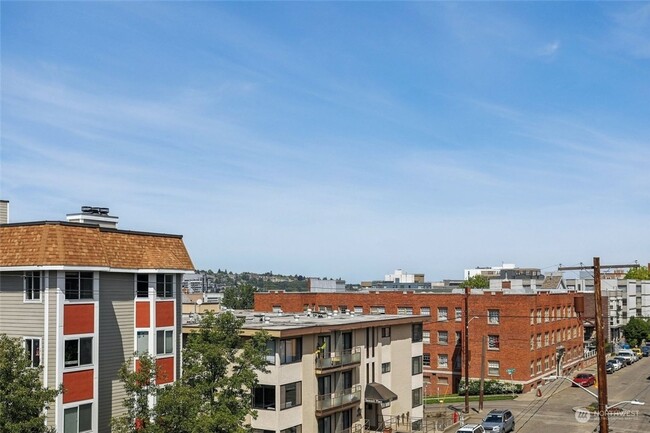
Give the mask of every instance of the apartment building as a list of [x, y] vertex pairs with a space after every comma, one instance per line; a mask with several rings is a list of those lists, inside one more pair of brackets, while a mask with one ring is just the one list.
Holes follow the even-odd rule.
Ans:
[[[244, 335], [250, 335], [263, 329], [270, 334], [268, 361], [268, 373], [260, 374], [259, 385], [253, 392], [253, 404], [258, 417], [248, 419], [255, 433], [350, 433], [364, 431], [365, 426], [375, 431], [390, 426], [419, 430], [423, 419], [422, 316], [380, 316], [311, 312], [287, 315], [280, 312], [266, 314], [245, 314]], [[189, 333], [198, 325], [185, 325], [182, 332]]]
[[181, 236], [120, 230], [116, 228], [117, 218], [108, 215], [108, 209], [88, 208], [80, 214], [68, 215], [68, 221], [48, 221], [6, 224], [0, 225], [0, 333], [23, 339], [34, 366], [43, 366], [43, 384], [51, 388], [63, 384], [64, 391], [47, 410], [47, 424], [60, 432], [110, 432], [110, 418], [123, 413], [122, 401], [126, 395], [117, 377], [120, 366], [135, 353], [145, 351], [157, 354], [157, 362], [161, 368], [160, 383], [173, 382], [180, 370], [180, 295], [181, 275], [194, 269]]
[[[582, 327], [574, 305], [575, 298], [583, 295], [572, 293], [519, 293], [505, 289], [497, 291], [474, 289], [469, 296], [469, 376], [471, 380], [480, 379], [483, 338], [486, 345], [485, 367], [487, 380], [493, 379], [522, 385], [525, 392], [541, 384], [546, 375], [566, 373], [580, 366], [583, 360], [583, 344]], [[430, 293], [407, 291], [370, 291], [344, 293], [296, 293], [272, 292], [255, 294], [255, 310], [260, 312], [281, 311], [289, 313], [311, 311], [328, 313], [335, 310], [367, 315], [395, 314], [400, 315], [425, 315], [431, 318], [423, 324], [423, 356], [425, 391], [426, 395], [449, 394], [457, 391], [459, 382], [464, 376], [463, 348], [462, 341], [465, 336], [464, 315], [465, 295], [460, 293]]]

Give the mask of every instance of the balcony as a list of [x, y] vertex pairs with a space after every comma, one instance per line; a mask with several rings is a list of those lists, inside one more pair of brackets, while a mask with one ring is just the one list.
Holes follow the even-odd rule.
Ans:
[[316, 403], [315, 408], [316, 416], [324, 416], [355, 405], [358, 405], [361, 400], [361, 385], [356, 385], [351, 388], [338, 392], [321, 395], [316, 396]]
[[332, 352], [330, 357], [317, 357], [315, 360], [315, 365], [316, 373], [320, 374], [325, 372], [330, 373], [335, 369], [342, 369], [346, 367], [360, 364], [361, 358], [361, 347], [356, 347], [354, 348], [338, 352]]

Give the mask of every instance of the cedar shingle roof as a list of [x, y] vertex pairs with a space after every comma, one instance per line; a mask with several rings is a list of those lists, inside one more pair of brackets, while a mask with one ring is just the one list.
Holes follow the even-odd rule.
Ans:
[[128, 269], [162, 269], [193, 270], [194, 268], [181, 236], [162, 234], [135, 232], [103, 228], [96, 226], [73, 223], [44, 221], [35, 223], [0, 225], [0, 267], [21, 266], [43, 266], [54, 265], [106, 267]]

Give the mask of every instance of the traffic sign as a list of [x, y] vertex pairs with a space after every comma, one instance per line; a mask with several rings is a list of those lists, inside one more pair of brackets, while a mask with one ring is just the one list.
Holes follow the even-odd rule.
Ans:
[[507, 374], [511, 375], [515, 373], [515, 369], [513, 368], [509, 368], [511, 369], [507, 369]]

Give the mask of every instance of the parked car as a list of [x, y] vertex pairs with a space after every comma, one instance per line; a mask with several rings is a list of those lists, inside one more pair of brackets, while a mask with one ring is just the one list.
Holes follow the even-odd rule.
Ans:
[[617, 358], [623, 358], [625, 361], [627, 365], [631, 365], [634, 361], [635, 362], [636, 358], [634, 354], [631, 350], [620, 350], [616, 355]]
[[611, 361], [607, 361], [605, 365], [606, 373], [610, 374], [615, 372], [617, 370], [613, 362], [610, 360]]
[[612, 359], [614, 359], [618, 361], [622, 364], [622, 367], [625, 367], [631, 363], [629, 359], [621, 356], [616, 356]]
[[515, 425], [514, 416], [510, 410], [500, 410], [496, 409], [490, 411], [487, 416], [483, 420], [482, 425], [486, 432], [493, 432], [508, 433], [514, 431]]
[[647, 357], [650, 356], [650, 346], [643, 346], [641, 349], [643, 357]]
[[463, 426], [458, 430], [457, 429], [457, 433], [485, 433], [485, 429], [479, 424], [467, 424]]
[[595, 384], [595, 377], [593, 374], [589, 373], [580, 373], [574, 377], [572, 386], [577, 386], [579, 385], [583, 387], [587, 387], [591, 386]]
[[641, 359], [643, 356], [642, 350], [638, 348], [633, 348], [632, 350], [635, 355], [636, 355], [637, 359]]
[[624, 363], [620, 361], [622, 360], [615, 358], [613, 358], [608, 361], [614, 365], [616, 371], [620, 370], [624, 365]]

